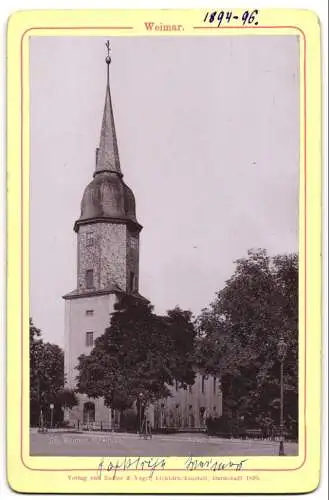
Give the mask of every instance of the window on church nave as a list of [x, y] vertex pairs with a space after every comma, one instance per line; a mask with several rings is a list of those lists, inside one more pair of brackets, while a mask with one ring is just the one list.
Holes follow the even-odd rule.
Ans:
[[205, 391], [205, 384], [206, 376], [202, 376], [202, 393], [206, 392]]
[[130, 244], [131, 248], [132, 248], [136, 249], [137, 247], [137, 239], [133, 237], [131, 237], [130, 240]]
[[214, 394], [216, 393], [216, 389], [217, 381], [215, 375], [213, 378], [213, 390]]
[[86, 316], [93, 316], [94, 315], [94, 311], [92, 310], [86, 310]]
[[88, 347], [93, 346], [94, 339], [93, 338], [93, 332], [87, 332], [86, 335], [86, 346]]
[[94, 287], [94, 278], [93, 271], [94, 270], [90, 269], [86, 271], [86, 288], [88, 288], [89, 289]]

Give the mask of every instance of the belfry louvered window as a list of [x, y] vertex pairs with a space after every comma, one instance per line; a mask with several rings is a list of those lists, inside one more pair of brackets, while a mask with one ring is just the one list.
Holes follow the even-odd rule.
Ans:
[[91, 232], [87, 232], [86, 235], [86, 246], [93, 246], [94, 244], [94, 234]]

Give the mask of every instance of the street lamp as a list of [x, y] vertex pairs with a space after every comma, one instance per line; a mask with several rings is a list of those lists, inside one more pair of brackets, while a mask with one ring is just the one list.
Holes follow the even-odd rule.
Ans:
[[284, 392], [283, 383], [283, 368], [284, 360], [286, 356], [288, 346], [284, 339], [283, 335], [281, 335], [280, 339], [277, 346], [278, 352], [278, 359], [280, 363], [280, 437], [279, 456], [285, 456], [284, 449], [284, 429], [283, 408], [283, 396]]
[[48, 406], [50, 406], [51, 416], [51, 421], [50, 426], [52, 430], [53, 428], [53, 420], [54, 404], [52, 403]]
[[139, 405], [139, 409], [138, 407], [139, 412], [139, 416], [138, 420], [139, 420], [138, 424], [139, 430], [138, 428], [139, 434], [141, 434], [142, 428], [142, 407], [144, 395], [142, 392], [138, 395]]

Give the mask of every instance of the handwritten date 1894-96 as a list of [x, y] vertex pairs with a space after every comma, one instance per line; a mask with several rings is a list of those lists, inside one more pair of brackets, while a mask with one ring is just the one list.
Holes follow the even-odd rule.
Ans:
[[208, 11], [205, 16], [203, 20], [204, 23], [217, 25], [218, 28], [226, 24], [236, 25], [240, 25], [244, 26], [249, 25], [257, 26], [259, 22], [258, 17], [259, 12], [256, 8], [255, 10], [251, 11], [246, 10], [241, 16], [234, 12], [230, 11]]

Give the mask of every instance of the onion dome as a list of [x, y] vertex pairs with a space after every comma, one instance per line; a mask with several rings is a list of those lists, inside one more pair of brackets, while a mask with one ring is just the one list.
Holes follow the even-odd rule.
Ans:
[[132, 190], [115, 174], [111, 172], [102, 172], [94, 177], [85, 189], [81, 203], [81, 213], [79, 222], [87, 219], [107, 217], [108, 218], [129, 218], [136, 222], [135, 203], [135, 199]]

